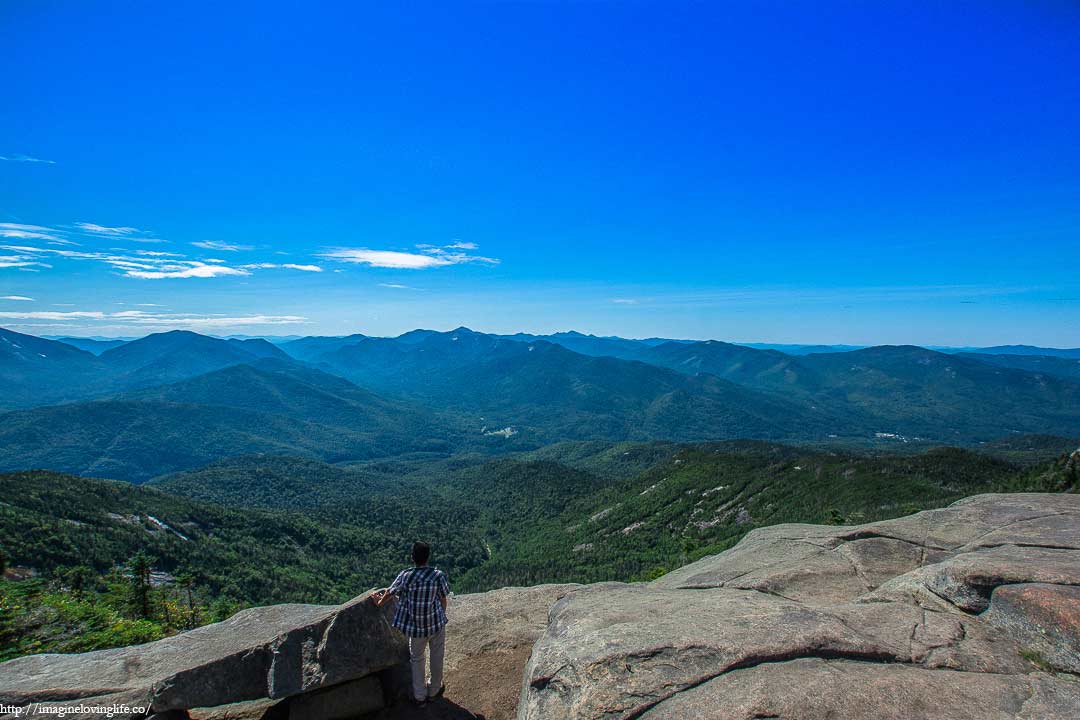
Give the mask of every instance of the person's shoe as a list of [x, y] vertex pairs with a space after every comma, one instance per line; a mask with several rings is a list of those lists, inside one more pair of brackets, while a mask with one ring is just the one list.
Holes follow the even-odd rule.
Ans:
[[430, 699], [426, 697], [422, 699], [411, 698], [411, 702], [417, 707], [421, 707], [427, 704]]
[[444, 694], [446, 689], [446, 685], [444, 683], [435, 694], [429, 694], [426, 699], [429, 701], [436, 699], [440, 697]]

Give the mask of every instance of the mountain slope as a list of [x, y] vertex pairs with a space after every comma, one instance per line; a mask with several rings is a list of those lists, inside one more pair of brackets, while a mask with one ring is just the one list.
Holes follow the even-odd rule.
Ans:
[[1080, 359], [1080, 348], [1046, 348], [1027, 345], [1002, 345], [975, 349], [971, 351], [981, 354], [1033, 355], [1065, 358], [1075, 360]]
[[100, 359], [114, 375], [112, 381], [114, 387], [149, 387], [199, 375], [233, 365], [251, 362], [263, 358], [290, 359], [288, 355], [267, 341], [259, 339], [243, 340], [224, 340], [186, 331], [173, 331], [150, 335], [102, 353]]
[[106, 399], [0, 414], [0, 469], [41, 468], [141, 482], [161, 474], [196, 468], [224, 458], [258, 453], [296, 455], [330, 461], [371, 459], [409, 452], [451, 452], [462, 443], [463, 433], [458, 418], [419, 409], [407, 403], [384, 399], [343, 379], [287, 361], [259, 360], [253, 365], [235, 365], [167, 385], [120, 394]]
[[1074, 358], [1051, 356], [972, 353], [958, 353], [957, 356], [967, 358], [988, 364], [1023, 370], [1030, 372], [1047, 374], [1074, 381], [1080, 380], [1080, 358]]
[[488, 562], [466, 574], [463, 584], [474, 589], [502, 583], [585, 582], [647, 578], [731, 546], [752, 528], [784, 522], [853, 523], [899, 516], [921, 509], [942, 506], [962, 497], [980, 492], [1033, 489], [1041, 482], [1011, 463], [959, 449], [943, 448], [912, 456], [875, 456], [853, 453], [823, 452], [755, 441], [732, 441], [679, 447], [676, 452], [642, 472], [602, 486], [592, 493], [567, 499], [558, 515], [545, 515], [523, 525], [516, 536], [501, 545]]
[[967, 357], [946, 354], [911, 346], [883, 346], [840, 353], [807, 355], [799, 362], [813, 372], [820, 386], [814, 399], [832, 409], [845, 408], [863, 415], [881, 431], [956, 441], [989, 440], [1011, 433], [1043, 433], [1073, 435], [1080, 433], [1080, 384], [1049, 376], [990, 365]]
[[279, 344], [279, 347], [291, 357], [304, 361], [317, 361], [319, 356], [336, 350], [365, 338], [366, 336], [358, 334], [342, 337], [311, 336], [298, 339]]
[[403, 558], [415, 537], [428, 537], [437, 545], [439, 565], [455, 573], [480, 562], [484, 552], [476, 536], [461, 526], [440, 521], [416, 505], [403, 505], [391, 499], [374, 501], [363, 508], [308, 513], [277, 511], [247, 507], [240, 509], [196, 501], [143, 486], [49, 472], [32, 471], [0, 475], [0, 483], [5, 489], [5, 502], [0, 505], [0, 543], [10, 564], [29, 566], [46, 573], [80, 565], [102, 574], [128, 561], [138, 550], [152, 555], [156, 569], [176, 574], [183, 571], [194, 574], [198, 587], [251, 605], [272, 602], [341, 602], [368, 588], [388, 583], [399, 569]]
[[273, 455], [237, 457], [219, 461], [198, 469], [154, 478], [147, 484], [167, 492], [200, 501], [213, 502], [233, 507], [254, 507], [287, 509], [308, 508], [346, 504], [361, 504], [386, 490], [383, 478], [358, 470], [341, 468], [312, 459]]
[[[597, 357], [612, 357], [631, 360], [640, 360], [649, 348], [656, 344], [658, 340], [635, 340], [616, 337], [602, 337], [584, 334], [574, 331], [543, 335], [532, 335], [524, 333], [499, 336], [506, 339], [524, 342], [546, 341], [580, 354]], [[677, 343], [682, 341], [660, 340], [664, 342]]]
[[147, 401], [94, 401], [11, 412], [0, 417], [0, 470], [43, 468], [91, 476], [115, 478], [139, 482], [164, 473], [201, 466], [218, 459], [242, 454], [259, 453], [305, 455], [330, 459], [374, 456], [370, 436], [270, 414], [222, 407]]
[[[339, 377], [288, 362], [263, 360], [250, 364], [234, 365], [202, 375], [161, 386], [141, 390], [122, 395], [120, 399], [219, 406], [280, 415], [323, 424], [390, 435], [421, 435], [434, 430], [435, 420], [432, 415], [398, 401], [386, 400]], [[452, 421], [443, 419], [444, 427]]]
[[811, 392], [819, 387], [812, 371], [801, 363], [799, 359], [774, 350], [760, 350], [712, 340], [694, 343], [667, 343], [651, 348], [639, 358], [643, 361], [688, 374], [708, 373], [735, 383], [761, 389], [794, 390], [802, 392]]
[[122, 346], [129, 341], [117, 339], [113, 340], [61, 336], [63, 337], [58, 337], [50, 338], [66, 344], [76, 348], [90, 352], [95, 355], [99, 355], [107, 350]]
[[0, 393], [0, 410], [63, 400], [79, 396], [86, 385], [96, 383], [103, 369], [93, 354], [60, 342], [23, 334], [0, 328], [0, 385], [4, 389]]
[[847, 420], [816, 411], [810, 405], [770, 396], [709, 376], [691, 377], [649, 364], [608, 357], [589, 357], [548, 342], [524, 343], [459, 329], [449, 333], [432, 333], [412, 344], [369, 338], [320, 357], [324, 365], [362, 385], [400, 394], [426, 404], [473, 415], [490, 429], [510, 427], [523, 436], [518, 440], [536, 444], [562, 439], [698, 439], [732, 437], [825, 437], [828, 433], [852, 430]]
[[[653, 368], [617, 358], [584, 356], [551, 343], [486, 335], [463, 328], [447, 333], [416, 332], [407, 343], [385, 338], [363, 338], [313, 358], [324, 368], [372, 389], [479, 416], [489, 428], [522, 425], [538, 443], [564, 439], [711, 439], [745, 437], [821, 439], [831, 435], [873, 439], [879, 432], [954, 442], [970, 442], [995, 438], [1012, 432], [1075, 434], [1080, 426], [1080, 384], [915, 347], [882, 347], [798, 356], [718, 342], [643, 344], [633, 353]], [[682, 379], [657, 369], [676, 370]]]

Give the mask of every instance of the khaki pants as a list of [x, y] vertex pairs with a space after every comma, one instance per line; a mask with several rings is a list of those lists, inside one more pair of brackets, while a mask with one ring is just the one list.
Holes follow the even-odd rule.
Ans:
[[[441, 688], [443, 684], [443, 675], [445, 628], [441, 628], [437, 633], [427, 637], [409, 638], [409, 647], [412, 677], [413, 695], [417, 701], [422, 701], [430, 696], [434, 696]], [[425, 686], [425, 652], [430, 646], [430, 683]]]

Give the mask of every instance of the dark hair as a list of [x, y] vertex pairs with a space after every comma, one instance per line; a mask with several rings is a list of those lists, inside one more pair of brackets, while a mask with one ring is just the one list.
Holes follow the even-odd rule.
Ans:
[[431, 548], [429, 544], [421, 541], [418, 541], [413, 544], [412, 551], [412, 560], [417, 565], [423, 565], [427, 563], [430, 557]]

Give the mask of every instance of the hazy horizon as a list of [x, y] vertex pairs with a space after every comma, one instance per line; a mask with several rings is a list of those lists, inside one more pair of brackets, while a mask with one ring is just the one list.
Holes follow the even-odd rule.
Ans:
[[[524, 330], [508, 332], [491, 331], [464, 325], [444, 328], [424, 327], [410, 328], [398, 333], [381, 335], [357, 331], [325, 336], [330, 337], [344, 337], [356, 335], [379, 338], [395, 338], [410, 332], [427, 331], [446, 333], [463, 328], [481, 334], [504, 336], [520, 334], [542, 337], [563, 334], [576, 333], [582, 336], [636, 341], [657, 340], [696, 342], [714, 341], [746, 346], [767, 346], [860, 348], [878, 345], [903, 345], [937, 349], [960, 350], [1006, 346], [1037, 347], [1050, 350], [1068, 350], [1077, 349], [1064, 346], [1038, 346], [1027, 343], [1005, 343], [979, 346], [973, 345], [911, 343], [845, 343], [749, 340], [715, 337], [682, 337], [659, 335], [631, 337], [611, 334], [584, 332], [571, 327], [547, 332], [535, 332]], [[92, 340], [136, 340], [151, 334], [167, 332], [184, 328], [172, 328], [148, 331], [140, 334], [110, 335], [63, 333], [23, 333], [53, 339], [66, 338]], [[294, 334], [224, 333], [190, 330], [209, 337], [226, 339], [234, 337], [241, 338], [260, 338], [272, 341], [284, 341], [319, 335]]]

